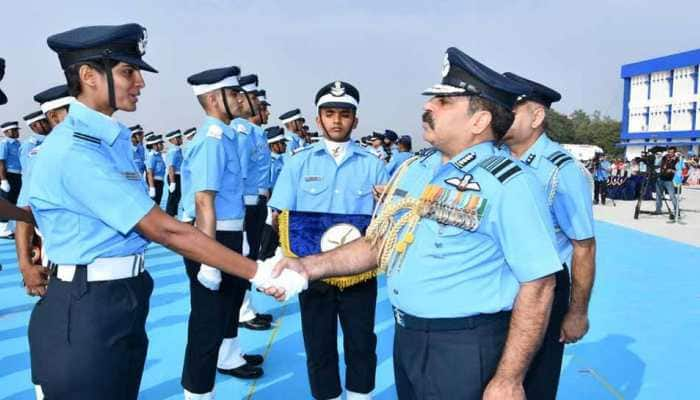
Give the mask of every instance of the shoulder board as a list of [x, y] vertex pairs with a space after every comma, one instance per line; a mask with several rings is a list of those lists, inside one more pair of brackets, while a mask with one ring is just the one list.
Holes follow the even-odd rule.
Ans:
[[73, 135], [74, 138], [83, 141], [85, 141], [100, 145], [101, 141], [99, 138], [98, 138], [84, 134], [78, 132], [74, 132]]
[[237, 124], [236, 129], [237, 132], [245, 134], [248, 134], [248, 131], [245, 125], [241, 124]]
[[303, 151], [308, 150], [313, 146], [303, 146], [305, 147], [300, 147], [292, 151], [292, 155], [295, 155], [301, 153]]
[[546, 157], [546, 158], [558, 168], [560, 168], [564, 165], [568, 163], [573, 161], [573, 158], [563, 151], [557, 151]]
[[511, 178], [522, 172], [522, 169], [511, 159], [501, 156], [492, 156], [486, 159], [479, 164], [480, 166], [493, 175], [502, 183], [506, 182]]
[[223, 132], [222, 128], [220, 126], [216, 125], [210, 125], [207, 131], [206, 137], [210, 137], [215, 138], [215, 139], [220, 140], [222, 136]]
[[417, 156], [422, 157], [427, 157], [433, 154], [437, 151], [437, 149], [433, 147], [429, 148], [428, 148], [420, 150], [417, 154]]

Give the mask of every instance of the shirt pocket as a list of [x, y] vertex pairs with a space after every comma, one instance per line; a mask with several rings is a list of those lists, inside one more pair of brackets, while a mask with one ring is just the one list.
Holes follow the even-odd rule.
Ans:
[[322, 180], [302, 181], [300, 187], [301, 190], [299, 194], [298, 202], [297, 202], [300, 209], [321, 211], [325, 210], [324, 204], [331, 198], [328, 194], [328, 184]]

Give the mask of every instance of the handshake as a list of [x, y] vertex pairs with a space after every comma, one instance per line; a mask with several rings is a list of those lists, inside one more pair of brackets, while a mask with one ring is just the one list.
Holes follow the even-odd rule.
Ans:
[[[308, 279], [305, 272], [300, 268], [295, 268], [287, 263], [281, 264], [285, 259], [280, 248], [278, 248], [274, 256], [262, 261], [257, 261], [257, 270], [255, 276], [249, 281], [261, 291], [276, 298], [278, 301], [285, 301], [304, 290], [308, 288]], [[202, 264], [197, 277], [200, 283], [211, 290], [218, 290], [221, 279], [221, 272], [216, 268]], [[281, 266], [285, 268], [280, 271]]]

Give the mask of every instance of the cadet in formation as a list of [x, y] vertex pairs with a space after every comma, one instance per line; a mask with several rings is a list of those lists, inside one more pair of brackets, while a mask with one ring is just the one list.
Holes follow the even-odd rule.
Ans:
[[146, 138], [146, 144], [148, 151], [145, 162], [146, 166], [146, 181], [148, 185], [148, 192], [150, 197], [154, 200], [156, 204], [160, 205], [162, 197], [164, 185], [164, 180], [166, 172], [166, 166], [162, 154], [164, 143], [163, 136], [159, 134], [153, 134]]
[[177, 217], [178, 213], [181, 196], [181, 166], [183, 157], [181, 148], [183, 141], [181, 132], [179, 129], [166, 134], [166, 138], [170, 144], [166, 156], [165, 162], [168, 181], [168, 197], [166, 205], [166, 213], [173, 217]]
[[[321, 142], [302, 148], [286, 162], [277, 180], [270, 202], [271, 209], [349, 215], [371, 215], [375, 205], [371, 189], [376, 185], [383, 185], [388, 179], [384, 163], [351, 141], [349, 137], [358, 124], [357, 109], [360, 98], [358, 90], [348, 82], [336, 81], [321, 88], [316, 96], [315, 102], [318, 112], [316, 123], [325, 135]], [[346, 369], [345, 387], [348, 399], [369, 399], [375, 384], [376, 354], [376, 337], [373, 333], [377, 291], [377, 282], [374, 273], [362, 277], [345, 279], [337, 282], [314, 282], [299, 298], [309, 380], [312, 394], [315, 399], [340, 399], [342, 392], [338, 367], [339, 358], [336, 341], [338, 320], [342, 326]]]

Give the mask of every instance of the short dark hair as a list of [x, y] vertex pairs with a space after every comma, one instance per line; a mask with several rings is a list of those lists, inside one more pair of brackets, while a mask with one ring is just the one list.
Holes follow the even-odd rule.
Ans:
[[501, 140], [511, 126], [515, 117], [512, 111], [505, 108], [489, 100], [475, 96], [470, 96], [469, 107], [469, 112], [472, 114], [478, 111], [487, 111], [492, 115], [491, 126], [492, 130], [497, 141]]
[[104, 65], [102, 63], [91, 61], [83, 62], [69, 66], [64, 71], [66, 77], [68, 89], [71, 96], [76, 97], [82, 92], [80, 81], [79, 71], [81, 66], [86, 65], [98, 71], [99, 73], [104, 74], [106, 70]]

